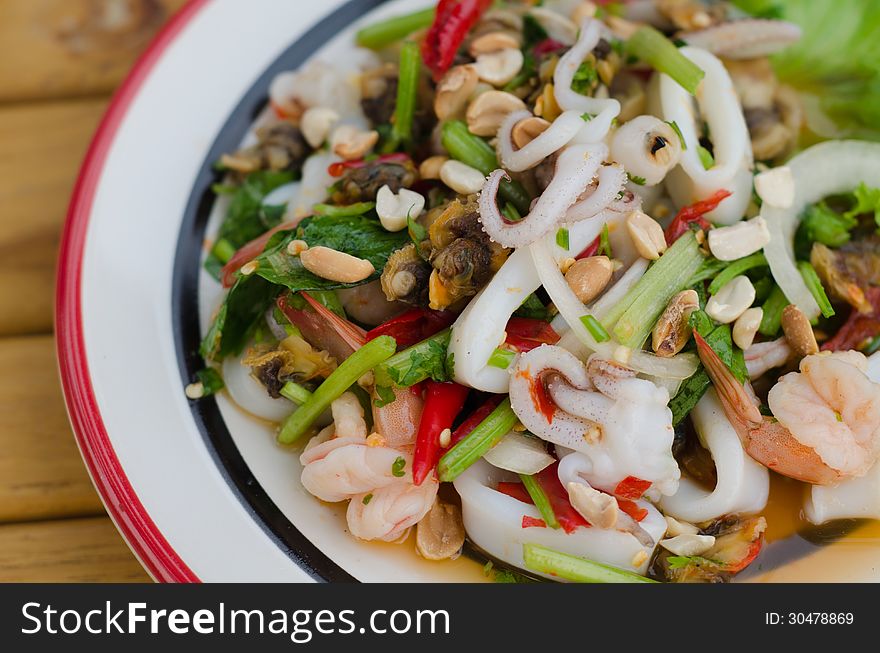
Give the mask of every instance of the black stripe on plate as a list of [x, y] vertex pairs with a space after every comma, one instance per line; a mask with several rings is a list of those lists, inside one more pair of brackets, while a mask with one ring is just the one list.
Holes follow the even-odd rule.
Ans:
[[[277, 73], [298, 68], [328, 41], [353, 22], [387, 0], [351, 0], [315, 25], [277, 58], [250, 88], [230, 115], [210, 149], [195, 180], [184, 214], [176, 250], [172, 284], [172, 325], [182, 383], [187, 385], [204, 365], [198, 353], [200, 338], [198, 307], [198, 283], [201, 272], [201, 257], [207, 222], [215, 198], [210, 188], [221, 176], [212, 167], [224, 152], [235, 151], [256, 118], [266, 105], [269, 85]], [[357, 580], [323, 553], [288, 520], [257, 481], [235, 445], [213, 397], [190, 403], [194, 419], [214, 460], [240, 501], [273, 541], [316, 580], [335, 582], [352, 582]]]

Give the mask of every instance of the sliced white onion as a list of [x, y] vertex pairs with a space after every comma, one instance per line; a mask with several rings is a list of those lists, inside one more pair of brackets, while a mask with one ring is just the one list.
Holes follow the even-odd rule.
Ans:
[[723, 64], [713, 55], [699, 48], [685, 46], [678, 51], [699, 66], [706, 74], [697, 90], [696, 99], [700, 109], [701, 119], [707, 121], [713, 140], [715, 164], [706, 171], [699, 156], [699, 139], [693, 98], [675, 80], [664, 74], [658, 75], [655, 87], [663, 119], [677, 124], [687, 147], [681, 154], [680, 167], [672, 170], [667, 177], [667, 186], [677, 204], [683, 206], [707, 198], [722, 188], [734, 193], [713, 211], [706, 214], [707, 219], [728, 225], [741, 219], [751, 198], [751, 175], [749, 171], [752, 164], [751, 142], [740, 102], [732, 81]]
[[502, 165], [507, 169], [514, 172], [520, 172], [532, 168], [540, 163], [547, 157], [556, 152], [568, 144], [575, 138], [585, 125], [580, 113], [575, 111], [564, 112], [543, 132], [522, 148], [515, 150], [512, 140], [512, 131], [516, 124], [525, 119], [532, 117], [531, 111], [517, 111], [508, 115], [502, 123], [498, 133], [499, 147]]
[[518, 222], [512, 224], [505, 221], [498, 207], [496, 196], [502, 179], [509, 177], [503, 170], [492, 171], [484, 186], [479, 199], [480, 220], [485, 231], [493, 241], [510, 248], [526, 246], [550, 232], [564, 217], [568, 208], [575, 203], [588, 184], [592, 181], [608, 152], [604, 144], [570, 146], [563, 151], [557, 159], [555, 175], [547, 188], [533, 205], [531, 211]]
[[861, 141], [828, 141], [809, 148], [792, 158], [787, 164], [791, 170], [795, 185], [795, 198], [791, 206], [785, 209], [767, 206], [763, 207], [762, 212], [771, 234], [771, 239], [764, 249], [774, 279], [789, 300], [796, 305], [810, 319], [817, 317], [821, 311], [803, 279], [794, 262], [793, 241], [801, 213], [810, 205], [828, 196], [853, 191], [861, 182], [870, 187], [880, 187], [880, 144]]
[[486, 453], [483, 458], [495, 467], [520, 474], [531, 475], [538, 473], [553, 463], [555, 459], [549, 455], [540, 439], [512, 431], [502, 438], [502, 440]]
[[274, 422], [280, 422], [294, 411], [297, 405], [284, 397], [278, 398], [272, 398], [268, 393], [265, 387], [251, 375], [251, 368], [242, 364], [240, 357], [229, 357], [225, 359], [222, 369], [222, 374], [225, 386], [233, 400], [239, 407], [257, 417]]
[[566, 111], [577, 111], [581, 113], [589, 113], [595, 116], [590, 122], [595, 122], [601, 114], [603, 121], [597, 124], [597, 129], [606, 123], [610, 126], [611, 120], [620, 113], [620, 105], [617, 100], [587, 97], [578, 93], [570, 88], [577, 70], [589, 53], [595, 48], [599, 41], [602, 23], [596, 19], [587, 18], [582, 23], [578, 39], [574, 46], [561, 57], [554, 72], [554, 93], [558, 106]]
[[798, 25], [784, 21], [748, 18], [726, 22], [700, 30], [682, 33], [678, 36], [690, 45], [704, 48], [718, 56], [733, 60], [749, 59], [767, 56], [776, 53], [801, 39], [802, 31]]

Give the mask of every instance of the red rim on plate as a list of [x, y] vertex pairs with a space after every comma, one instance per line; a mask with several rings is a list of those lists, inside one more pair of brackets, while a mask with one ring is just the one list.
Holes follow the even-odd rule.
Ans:
[[115, 95], [89, 147], [74, 188], [62, 235], [56, 284], [55, 326], [60, 374], [67, 408], [79, 448], [94, 484], [115, 524], [136, 556], [154, 579], [163, 582], [199, 582], [198, 578], [165, 539], [139, 500], [116, 455], [102, 419], [91, 382], [84, 342], [81, 287], [83, 253], [93, 201], [110, 147], [129, 108], [152, 69], [172, 42], [209, 0], [191, 0], [162, 29], [139, 59]]

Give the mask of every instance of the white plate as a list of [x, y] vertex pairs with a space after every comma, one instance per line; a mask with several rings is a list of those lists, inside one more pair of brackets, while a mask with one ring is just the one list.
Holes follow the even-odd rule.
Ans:
[[[347, 534], [339, 511], [313, 500], [299, 485], [297, 456], [276, 446], [270, 429], [243, 415], [224, 398], [188, 403], [182, 388], [201, 365], [196, 350], [204, 318], [219, 291], [201, 276], [200, 258], [211, 201], [212, 162], [241, 141], [252, 119], [264, 104], [269, 81], [277, 72], [296, 68], [322, 48], [322, 56], [345, 57], [355, 28], [385, 16], [426, 7], [426, 0], [325, 0], [321, 3], [268, 0], [193, 0], [160, 34], [118, 93], [91, 146], [71, 202], [59, 264], [57, 308], [58, 356], [69, 412], [84, 459], [111, 516], [136, 555], [155, 579], [163, 581], [305, 581], [314, 579], [380, 581], [479, 580], [479, 565], [463, 558], [454, 563], [434, 564], [419, 560], [408, 546], [359, 544]], [[858, 580], [878, 573], [875, 547], [832, 546], [772, 572], [772, 580], [816, 579], [831, 566], [834, 580]]]

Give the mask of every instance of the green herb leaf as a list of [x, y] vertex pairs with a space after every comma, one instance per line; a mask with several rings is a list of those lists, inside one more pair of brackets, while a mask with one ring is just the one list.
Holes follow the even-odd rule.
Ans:
[[392, 465], [392, 475], [395, 477], [403, 477], [405, 474], [405, 469], [406, 461], [404, 457], [400, 456], [395, 459]]
[[556, 234], [556, 244], [561, 248], [565, 250], [569, 250], [569, 230], [565, 228], [560, 228]]
[[571, 86], [572, 90], [581, 95], [590, 95], [598, 85], [599, 81], [598, 74], [594, 64], [589, 61], [583, 61], [580, 65], [575, 73]]
[[254, 274], [246, 277], [240, 277], [230, 290], [200, 346], [200, 353], [205, 360], [219, 361], [231, 354], [236, 355], [242, 351], [254, 329], [282, 289]]
[[366, 495], [365, 495], [362, 500], [362, 504], [364, 505], [368, 505], [372, 499], [373, 498], [373, 494], [371, 493]]
[[526, 299], [520, 307], [512, 314], [516, 317], [522, 317], [549, 321], [551, 318], [549, 310], [544, 305], [540, 299], [532, 292]]
[[687, 151], [687, 145], [683, 135], [675, 120], [667, 122], [677, 135], [680, 141], [681, 147], [683, 151]]
[[701, 163], [704, 169], [709, 170], [715, 165], [715, 161], [713, 156], [711, 152], [707, 149], [701, 145], [697, 145], [697, 152]]
[[207, 367], [196, 372], [196, 377], [203, 387], [203, 397], [212, 395], [222, 390], [225, 386], [224, 382], [219, 372], [215, 368]]
[[854, 190], [855, 205], [852, 209], [844, 214], [844, 218], [855, 219], [859, 215], [869, 213], [873, 213], [875, 222], [880, 232], [880, 188], [869, 188], [863, 182]]
[[375, 389], [377, 396], [373, 403], [378, 408], [383, 407], [395, 401], [396, 397], [391, 387], [377, 385]]
[[644, 186], [646, 183], [646, 178], [642, 177], [628, 173], [627, 174], [628, 180], [633, 183], [640, 186]]
[[[391, 254], [405, 244], [408, 235], [403, 232], [387, 232], [377, 220], [361, 216], [332, 217], [326, 216], [316, 216], [302, 221], [295, 232], [281, 232], [272, 237], [263, 253], [256, 259], [257, 267], [255, 274], [274, 284], [284, 286], [295, 292], [302, 291], [328, 290], [359, 285], [377, 278]], [[306, 270], [298, 256], [291, 256], [287, 251], [287, 245], [294, 239], [304, 240], [310, 247], [323, 246], [371, 261], [375, 269], [375, 273], [363, 281], [356, 284], [346, 284], [321, 278]]]
[[[226, 240], [227, 246], [235, 250], [279, 224], [284, 212], [285, 206], [265, 206], [263, 201], [267, 195], [280, 186], [294, 180], [293, 172], [257, 171], [248, 174], [239, 186], [215, 185], [212, 190], [219, 194], [227, 194], [231, 196], [229, 207], [217, 235], [217, 241]], [[215, 269], [218, 252], [211, 252], [205, 266], [210, 269]]]

